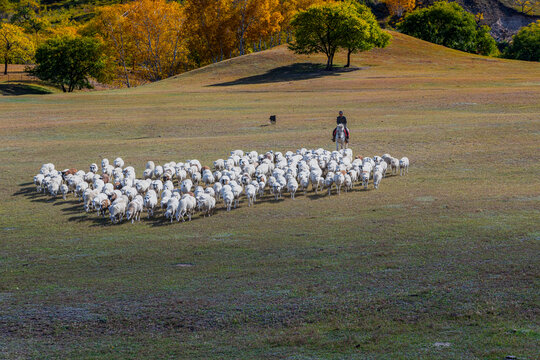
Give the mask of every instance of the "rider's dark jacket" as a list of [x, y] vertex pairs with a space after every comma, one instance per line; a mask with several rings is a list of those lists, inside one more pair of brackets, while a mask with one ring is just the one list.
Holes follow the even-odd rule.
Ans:
[[338, 116], [337, 119], [337, 124], [343, 124], [346, 128], [347, 126], [347, 120], [345, 116]]

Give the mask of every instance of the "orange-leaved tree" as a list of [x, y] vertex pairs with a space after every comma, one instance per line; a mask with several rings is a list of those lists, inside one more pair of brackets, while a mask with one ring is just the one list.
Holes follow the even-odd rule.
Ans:
[[413, 11], [416, 5], [416, 1], [414, 0], [384, 0], [385, 4], [386, 4], [391, 15], [396, 16], [400, 19], [404, 14], [406, 12]]
[[95, 21], [97, 31], [104, 39], [108, 47], [112, 48], [118, 65], [123, 69], [126, 85], [129, 86], [128, 65], [143, 79], [151, 81], [157, 81], [188, 69], [188, 55], [185, 16], [182, 6], [176, 2], [168, 2], [164, 0], [137, 0], [132, 2], [106, 7], [99, 11]]
[[246, 51], [246, 46], [249, 41], [255, 41], [270, 34], [279, 30], [279, 25], [282, 19], [282, 16], [279, 11], [279, 0], [233, 0], [233, 6], [235, 14], [234, 21], [239, 55], [244, 55]]
[[186, 23], [189, 24], [186, 28], [192, 58], [200, 65], [210, 62], [215, 62], [220, 61], [229, 56], [235, 48], [235, 42], [236, 38], [233, 26], [234, 15], [233, 8], [233, 0], [186, 0], [185, 5]]

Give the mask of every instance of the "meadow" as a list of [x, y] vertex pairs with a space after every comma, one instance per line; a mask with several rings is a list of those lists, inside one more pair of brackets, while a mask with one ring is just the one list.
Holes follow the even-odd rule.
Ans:
[[[509, 355], [534, 360], [540, 352], [539, 294], [540, 256], [540, 64], [474, 56], [394, 33], [391, 46], [353, 56], [353, 70], [320, 71], [321, 56], [298, 56], [282, 47], [229, 60], [139, 88], [64, 94], [0, 97], [0, 359], [127, 359], [156, 358], [215, 359], [501, 359]], [[348, 117], [354, 155], [372, 156], [386, 153], [411, 159], [409, 176], [393, 176], [382, 180], [379, 190], [355, 188], [352, 193], [330, 196], [298, 193], [295, 200], [263, 201], [248, 209], [245, 199], [238, 209], [171, 225], [159, 219], [116, 225], [84, 212], [76, 199], [53, 199], [36, 193], [32, 178], [44, 162], [52, 162], [60, 169], [71, 167], [87, 169], [90, 163], [120, 156], [141, 174], [146, 161], [163, 162], [196, 158], [207, 164], [234, 149], [281, 151], [334, 146], [330, 139], [338, 109]], [[277, 114], [277, 125], [269, 125], [268, 116]], [[346, 62], [342, 53], [337, 63]]]

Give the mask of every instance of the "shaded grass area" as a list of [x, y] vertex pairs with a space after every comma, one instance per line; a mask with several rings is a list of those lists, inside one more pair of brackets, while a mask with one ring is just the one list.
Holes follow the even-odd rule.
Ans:
[[[325, 61], [319, 57], [297, 57], [282, 48], [243, 57], [152, 85], [129, 90], [0, 99], [0, 159], [3, 165], [0, 175], [0, 358], [65, 358], [98, 359], [124, 358], [255, 359], [401, 359], [501, 359], [511, 354], [520, 359], [535, 359], [539, 351], [538, 260], [540, 253], [538, 123], [540, 70], [537, 64], [487, 59], [449, 50], [396, 34], [391, 47], [354, 57], [352, 62], [366, 70], [294, 81], [242, 82], [294, 64]], [[337, 196], [302, 194], [276, 202], [266, 198], [249, 209], [243, 200], [238, 209], [171, 225], [156, 219], [114, 226], [92, 214], [85, 214], [76, 198], [54, 199], [35, 193], [31, 179], [42, 163], [52, 160], [59, 168], [74, 167], [86, 169], [90, 163], [121, 156], [141, 174], [145, 161], [181, 161], [195, 157], [207, 164], [235, 148], [283, 151], [300, 147], [332, 147], [329, 138], [337, 112], [343, 108], [350, 122], [352, 149], [362, 156], [386, 153], [411, 158], [410, 175], [384, 178], [379, 190], [359, 190]], [[263, 126], [272, 112], [280, 117], [276, 126]], [[208, 85], [241, 81], [226, 88]]]
[[11, 83], [0, 83], [0, 94], [6, 96], [32, 95], [49, 94], [54, 93], [50, 89], [37, 85], [31, 84], [19, 83], [15, 83], [9, 82]]

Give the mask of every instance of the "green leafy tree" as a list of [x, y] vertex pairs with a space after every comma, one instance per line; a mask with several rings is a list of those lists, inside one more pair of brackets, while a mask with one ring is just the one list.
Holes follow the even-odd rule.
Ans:
[[35, 54], [36, 65], [31, 71], [32, 74], [45, 81], [48, 81], [61, 87], [64, 92], [71, 92], [76, 89], [91, 88], [88, 78], [92, 77], [99, 80], [104, 78], [106, 74], [106, 58], [100, 41], [94, 38], [86, 37], [77, 37], [63, 36], [50, 39], [39, 46]]
[[515, 59], [531, 61], [540, 61], [540, 19], [539, 21], [532, 23], [527, 26], [520, 29], [517, 34], [513, 36], [512, 42], [504, 52], [504, 57]]
[[0, 23], [0, 59], [2, 59], [4, 63], [4, 74], [7, 74], [8, 66], [9, 63], [22, 62], [26, 62], [30, 60], [34, 52], [34, 47], [33, 43], [25, 33], [23, 28], [9, 23]]
[[342, 45], [347, 51], [347, 63], [344, 67], [349, 67], [351, 54], [363, 51], [367, 51], [377, 47], [381, 48], [386, 46], [390, 43], [391, 36], [380, 28], [375, 17], [371, 11], [367, 6], [357, 3], [344, 3], [344, 6], [355, 6], [352, 12], [353, 16], [349, 17], [345, 25], [344, 33], [342, 39]]
[[[379, 39], [379, 35], [373, 35], [376, 30], [383, 32], [377, 27], [372, 26], [371, 20], [363, 12], [369, 10], [357, 7], [349, 2], [343, 3], [330, 3], [314, 5], [303, 11], [298, 12], [291, 21], [294, 37], [293, 41], [289, 43], [289, 48], [297, 53], [301, 54], [324, 53], [327, 57], [326, 70], [332, 69], [335, 53], [340, 49], [347, 49], [351, 53], [368, 49], [378, 45], [384, 46], [388, 40]], [[362, 9], [362, 14], [357, 10]]]
[[496, 42], [489, 34], [489, 27], [479, 25], [476, 20], [474, 15], [467, 12], [458, 4], [454, 2], [450, 3], [440, 1], [427, 8], [418, 9], [404, 16], [403, 21], [398, 24], [398, 29], [404, 33], [424, 40], [458, 50], [486, 55], [491, 55], [497, 52]]

